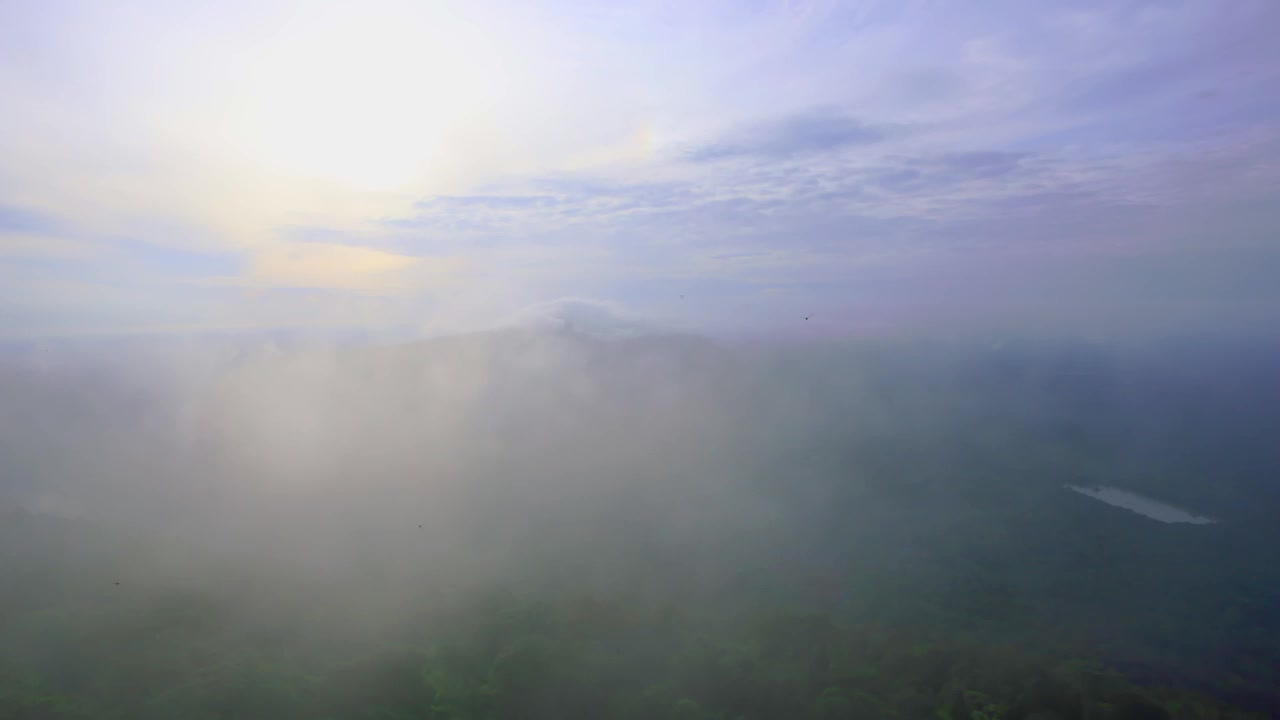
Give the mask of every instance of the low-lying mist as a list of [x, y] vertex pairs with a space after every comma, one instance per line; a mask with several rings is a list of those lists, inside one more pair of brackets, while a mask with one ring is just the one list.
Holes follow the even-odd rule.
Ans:
[[[1128, 347], [1006, 342], [724, 343], [685, 335], [601, 339], [569, 329], [511, 329], [409, 343], [356, 346], [237, 344], [168, 346], [109, 356], [36, 350], [7, 360], [0, 376], [0, 490], [7, 505], [6, 564], [27, 581], [14, 607], [35, 608], [42, 593], [154, 614], [186, 597], [218, 609], [210, 618], [224, 635], [347, 649], [429, 635], [433, 619], [504, 593], [622, 599], [645, 611], [733, 614], [785, 603], [864, 622], [961, 629], [1005, 641], [1098, 654], [1146, 668], [1161, 650], [1217, 663], [1259, 620], [1249, 599], [1210, 636], [1182, 630], [1222, 587], [1257, 581], [1280, 492], [1273, 479], [1280, 468], [1277, 355], [1265, 344], [1199, 342]], [[1064, 490], [1066, 484], [1119, 486], [1219, 520], [1214, 526], [1165, 526]]]

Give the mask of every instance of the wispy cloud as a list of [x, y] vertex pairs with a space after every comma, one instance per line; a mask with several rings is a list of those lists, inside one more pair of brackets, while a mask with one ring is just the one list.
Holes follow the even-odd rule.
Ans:
[[454, 282], [463, 263], [453, 258], [429, 258], [415, 257], [358, 246], [320, 243], [281, 243], [251, 252], [243, 278], [244, 282], [252, 286], [280, 288], [340, 289], [376, 293], [394, 293], [420, 289], [426, 284], [440, 285]]
[[101, 254], [101, 248], [92, 243], [28, 232], [17, 232], [0, 229], [0, 258], [8, 257], [53, 258], [65, 260], [89, 260]]
[[[946, 293], [978, 266], [1001, 267], [1013, 254], [1041, 268], [1102, 266], [1102, 258], [1145, 253], [1153, 262], [1178, 253], [1274, 246], [1280, 202], [1280, 52], [1270, 36], [1280, 11], [1270, 0], [1111, 3], [919, 2], [639, 5], [605, 12], [491, 1], [445, 13], [407, 0], [372, 0], [367, 9], [327, 2], [293, 23], [287, 2], [164, 5], [138, 0], [117, 6], [48, 11], [33, 5], [0, 9], [0, 96], [13, 111], [0, 115], [0, 287], [31, 279], [138, 287], [146, 299], [117, 305], [145, 319], [148, 304], [186, 307], [184, 317], [240, 321], [259, 302], [263, 315], [302, 318], [281, 299], [288, 292], [361, 306], [350, 318], [441, 313], [460, 328], [467, 313], [493, 320], [543, 298], [615, 297], [640, 311], [661, 310], [671, 287], [701, 286], [736, 308], [768, 298], [777, 312], [751, 311], [754, 320], [788, 317], [805, 292], [854, 307], [875, 287], [876, 304], [920, 307], [926, 295]], [[10, 316], [29, 313], [12, 290], [1, 296]], [[1035, 289], [1007, 280], [1001, 290], [1031, 298]], [[63, 307], [95, 308], [88, 290]]]
[[889, 128], [874, 126], [837, 111], [819, 110], [804, 113], [734, 133], [728, 137], [690, 150], [684, 156], [695, 163], [740, 158], [763, 159], [784, 159], [813, 154], [836, 152], [852, 146], [867, 146], [882, 142], [894, 132]]
[[33, 234], [54, 234], [63, 230], [60, 223], [53, 218], [41, 212], [14, 206], [0, 204], [0, 231], [18, 233]]
[[583, 298], [568, 297], [535, 304], [518, 311], [509, 322], [518, 326], [567, 330], [605, 338], [616, 338], [631, 337], [652, 332], [657, 325], [612, 302]]

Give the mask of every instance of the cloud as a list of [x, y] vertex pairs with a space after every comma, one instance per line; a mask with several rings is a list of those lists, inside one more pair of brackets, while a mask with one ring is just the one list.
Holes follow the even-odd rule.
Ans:
[[1148, 62], [1113, 72], [1087, 84], [1081, 91], [1067, 100], [1067, 105], [1086, 109], [1101, 108], [1111, 108], [1124, 103], [1140, 101], [1187, 79], [1188, 74], [1195, 69], [1193, 64], [1185, 62]]
[[974, 176], [989, 177], [1003, 175], [1017, 169], [1021, 160], [1027, 157], [1026, 153], [994, 151], [981, 151], [943, 154], [933, 159], [933, 163], [944, 169], [966, 173]]
[[1236, 85], [1248, 74], [1275, 64], [1272, 33], [1268, 30], [1280, 17], [1274, 3], [1244, 2], [1227, 6], [1204, 3], [1187, 3], [1179, 6], [1139, 5], [1136, 12], [1122, 12], [1092, 30], [1094, 37], [1110, 39], [1133, 32], [1144, 32], [1143, 43], [1120, 46], [1104, 51], [1088, 73], [1063, 89], [1061, 109], [1068, 110], [1119, 110], [1151, 101], [1178, 101], [1201, 91], [1207, 85]]
[[102, 250], [93, 244], [70, 236], [66, 225], [54, 217], [44, 213], [12, 205], [0, 204], [0, 258], [11, 257], [65, 259], [87, 259], [99, 254]]
[[656, 326], [614, 303], [590, 299], [567, 297], [529, 306], [518, 312], [510, 321], [513, 325], [562, 330], [590, 335], [602, 338], [618, 338], [633, 337], [655, 332]]
[[[458, 327], [483, 306], [486, 323], [538, 298], [578, 295], [614, 298], [656, 316], [673, 285], [707, 287], [740, 300], [766, 284], [836, 288], [869, 283], [866, 258], [987, 257], [1024, 248], [1087, 256], [1104, 248], [1265, 243], [1275, 236], [1274, 198], [1280, 187], [1280, 96], [1272, 91], [1280, 57], [1268, 33], [1280, 11], [1267, 0], [1158, 2], [965, 5], [941, 2], [632, 7], [619, 13], [550, 13], [503, 1], [476, 16], [499, 26], [441, 17], [418, 4], [377, 1], [369, 11], [333, 6], [281, 34], [238, 35], [284, 7], [267, 2], [225, 10], [226, 23], [193, 22], [186, 10], [165, 11], [138, 26], [113, 13], [69, 12], [69, 24], [40, 10], [0, 11], [22, 42], [0, 62], [0, 93], [21, 111], [0, 115], [0, 284], [11, 288], [38, 264], [54, 279], [151, 287], [145, 307], [194, 302], [175, 287], [198, 286], [228, 303], [246, 294], [268, 305], [276, 288], [389, 299], [366, 307], [451, 306]], [[143, 38], [160, 43], [173, 62], [155, 68]], [[385, 193], [377, 189], [403, 172], [425, 176]], [[477, 83], [452, 71], [483, 64]], [[193, 323], [216, 302], [187, 308]]]
[[43, 213], [11, 205], [0, 204], [0, 231], [19, 233], [42, 234], [53, 234], [63, 230], [62, 225], [54, 218]]
[[441, 195], [416, 203], [415, 207], [426, 210], [483, 207], [491, 209], [521, 209], [533, 207], [543, 207], [556, 204], [556, 197], [547, 195], [478, 195], [458, 196]]
[[63, 260], [87, 260], [101, 255], [103, 249], [92, 243], [28, 232], [16, 232], [0, 228], [0, 258], [8, 257], [49, 258]]
[[445, 258], [421, 258], [364, 247], [329, 243], [277, 243], [251, 253], [244, 279], [250, 285], [275, 288], [318, 289], [338, 289], [377, 293], [397, 293], [417, 288], [427, 283], [441, 284], [451, 281], [461, 265], [457, 260]]
[[694, 162], [708, 162], [739, 158], [768, 159], [774, 160], [803, 155], [837, 151], [852, 146], [867, 146], [881, 142], [891, 135], [888, 129], [871, 125], [842, 113], [825, 110], [815, 110], [735, 133], [721, 140], [687, 151], [685, 158]]

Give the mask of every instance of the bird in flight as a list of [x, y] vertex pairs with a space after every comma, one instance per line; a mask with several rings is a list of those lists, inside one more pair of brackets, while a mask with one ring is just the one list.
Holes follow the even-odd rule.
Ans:
[[120, 582], [116, 581], [113, 583], [115, 586], [119, 586], [120, 584]]

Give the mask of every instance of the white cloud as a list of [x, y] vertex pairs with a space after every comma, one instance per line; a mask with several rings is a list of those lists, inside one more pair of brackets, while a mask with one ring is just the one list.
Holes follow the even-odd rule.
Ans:
[[567, 297], [526, 307], [514, 316], [510, 322], [518, 326], [562, 330], [610, 339], [630, 337], [651, 333], [658, 329], [655, 325], [628, 311], [616, 303], [583, 298]]
[[329, 243], [274, 243], [251, 253], [243, 280], [247, 285], [274, 288], [314, 288], [356, 290], [377, 293], [397, 293], [445, 285], [456, 281], [463, 262], [455, 258], [421, 258], [364, 247]]
[[103, 248], [93, 243], [29, 232], [19, 232], [0, 230], [0, 257], [48, 258], [62, 260], [88, 260], [103, 254]]

